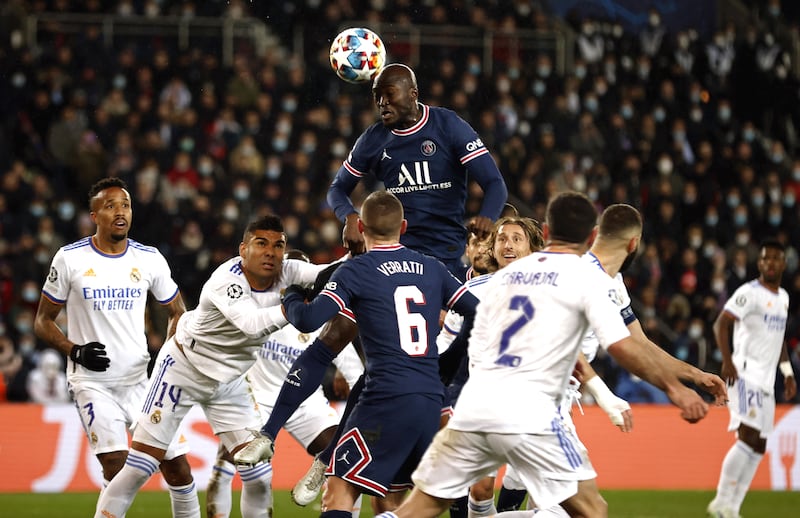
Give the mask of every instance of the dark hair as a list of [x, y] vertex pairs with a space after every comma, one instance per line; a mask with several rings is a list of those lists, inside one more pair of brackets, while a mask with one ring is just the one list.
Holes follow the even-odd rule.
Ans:
[[783, 242], [776, 238], [770, 237], [771, 238], [766, 238], [760, 242], [759, 250], [766, 248], [770, 248], [778, 250], [785, 253], [786, 248]]
[[607, 207], [600, 216], [599, 223], [599, 235], [614, 238], [627, 238], [630, 230], [634, 230], [638, 232], [642, 230], [642, 219], [639, 211], [630, 205], [626, 204], [614, 204]]
[[546, 222], [549, 228], [549, 239], [570, 243], [583, 243], [589, 236], [597, 223], [597, 210], [589, 198], [584, 194], [573, 191], [558, 193], [549, 203], [546, 212]]
[[244, 233], [243, 241], [247, 242], [247, 236], [254, 233], [258, 230], [273, 231], [283, 233], [284, 229], [281, 219], [278, 216], [270, 214], [250, 222], [247, 226]]
[[309, 264], [311, 261], [308, 255], [304, 251], [297, 249], [293, 249], [286, 251], [284, 255], [286, 259], [290, 259], [303, 261]]
[[89, 207], [91, 208], [92, 201], [99, 192], [112, 187], [117, 187], [128, 191], [128, 186], [122, 179], [115, 177], [108, 177], [100, 180], [91, 186], [88, 192], [88, 197]]
[[396, 196], [384, 190], [372, 192], [362, 203], [361, 218], [366, 232], [372, 236], [381, 239], [389, 238], [395, 234], [400, 230], [404, 215], [403, 206]]

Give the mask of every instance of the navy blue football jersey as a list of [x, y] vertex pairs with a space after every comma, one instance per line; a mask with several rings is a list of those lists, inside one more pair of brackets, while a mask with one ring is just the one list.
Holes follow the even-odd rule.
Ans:
[[484, 190], [484, 200], [480, 214], [495, 220], [499, 216], [507, 196], [505, 184], [494, 160], [473, 128], [452, 110], [420, 104], [421, 118], [415, 125], [407, 129], [389, 129], [379, 122], [369, 127], [359, 138], [331, 184], [328, 194], [328, 202], [342, 221], [355, 210], [348, 197], [364, 174], [372, 174], [383, 183], [386, 189], [401, 200], [409, 228], [400, 240], [405, 246], [443, 260], [460, 258], [463, 253], [467, 238], [464, 224], [469, 174]]
[[452, 308], [461, 313], [471, 316], [478, 301], [438, 260], [397, 244], [375, 247], [368, 252], [345, 262], [335, 272], [321, 293], [309, 304], [302, 303], [298, 297], [284, 300], [288, 320], [299, 329], [316, 329], [339, 312], [357, 321], [366, 359], [366, 386], [361, 398], [378, 399], [412, 393], [442, 396], [443, 388], [438, 371], [438, 353], [436, 342], [441, 308]]

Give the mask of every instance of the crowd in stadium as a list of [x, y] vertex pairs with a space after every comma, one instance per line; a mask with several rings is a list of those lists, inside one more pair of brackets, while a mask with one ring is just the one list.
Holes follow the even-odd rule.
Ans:
[[[29, 401], [26, 380], [44, 354], [32, 332], [33, 318], [49, 263], [58, 248], [92, 232], [85, 192], [106, 174], [123, 178], [131, 188], [134, 206], [133, 238], [157, 246], [167, 258], [189, 308], [196, 304], [201, 285], [215, 266], [235, 252], [246, 223], [255, 216], [273, 212], [283, 219], [290, 247], [305, 250], [316, 263], [342, 256], [341, 225], [325, 202], [326, 189], [357, 135], [377, 118], [368, 85], [346, 85], [332, 73], [326, 59], [330, 38], [351, 19], [384, 24], [450, 24], [497, 29], [546, 28], [557, 22], [540, 1], [488, 2], [339, 1], [275, 2], [147, 0], [9, 0], [0, 10], [0, 34], [10, 35], [0, 48], [0, 355], [4, 393], [0, 400]], [[800, 241], [800, 109], [797, 98], [800, 87], [786, 37], [790, 20], [768, 8], [780, 2], [749, 2], [754, 14], [750, 26], [724, 25], [706, 35], [690, 30], [672, 32], [654, 10], [641, 32], [624, 31], [621, 25], [588, 18], [572, 23], [576, 36], [575, 65], [560, 75], [551, 54], [497, 57], [489, 74], [481, 69], [480, 53], [447, 48], [423, 54], [416, 67], [422, 102], [451, 108], [472, 124], [493, 153], [508, 186], [510, 201], [524, 214], [541, 220], [549, 195], [568, 188], [586, 192], [599, 208], [622, 201], [641, 209], [646, 223], [639, 257], [625, 277], [647, 335], [675, 356], [717, 373], [719, 361], [710, 325], [735, 287], [757, 276], [755, 261], [759, 240], [774, 235], [787, 245], [788, 265], [783, 284], [792, 298], [787, 334], [795, 370], [800, 372], [800, 275], [797, 245]], [[156, 36], [122, 38], [112, 47], [105, 46], [98, 26], [68, 37], [43, 30], [35, 49], [25, 44], [24, 17], [43, 11], [156, 15], [258, 17], [284, 45], [257, 57], [249, 45], [239, 44], [231, 68], [222, 64], [217, 46], [179, 51], [172, 39]], [[631, 401], [661, 401], [601, 358], [598, 365], [612, 388]], [[290, 53], [299, 22], [303, 21], [304, 56]], [[162, 343], [161, 326], [149, 337], [154, 350]], [[468, 206], [468, 216], [476, 212], [480, 199]]]

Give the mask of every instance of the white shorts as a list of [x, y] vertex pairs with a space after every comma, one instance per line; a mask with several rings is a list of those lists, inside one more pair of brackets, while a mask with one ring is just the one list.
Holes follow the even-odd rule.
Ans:
[[[133, 428], [141, 412], [142, 403], [146, 394], [147, 380], [134, 385], [107, 386], [107, 382], [78, 381], [71, 382], [69, 387], [89, 442], [90, 447], [95, 455], [117, 451], [127, 451], [129, 447], [129, 429]], [[189, 452], [188, 444], [182, 434], [178, 434], [165, 449], [167, 450], [166, 459], [171, 459]]]
[[[336, 411], [321, 394], [315, 393], [304, 402], [295, 412], [286, 423], [283, 428], [300, 444], [307, 450], [309, 445], [325, 430], [339, 425], [340, 417]], [[263, 403], [257, 395], [262, 421], [266, 422], [272, 413], [274, 400], [268, 405]]]
[[228, 383], [221, 383], [207, 376], [192, 366], [171, 337], [162, 347], [157, 358], [147, 394], [134, 436], [135, 440], [163, 450], [175, 435], [182, 420], [194, 405], [201, 406], [213, 432], [221, 438], [224, 446], [230, 451], [250, 437], [248, 430], [257, 430], [261, 425], [259, 410], [244, 374]]
[[597, 478], [589, 459], [587, 450], [575, 435], [559, 422], [554, 432], [539, 434], [507, 434], [458, 431], [446, 428], [439, 432], [423, 457], [412, 478], [417, 488], [437, 498], [454, 499], [464, 494], [469, 486], [506, 462], [514, 467], [525, 488], [541, 508], [547, 508], [559, 503], [577, 493], [579, 481]]
[[775, 397], [773, 393], [764, 391], [754, 384], [749, 383], [740, 376], [728, 391], [729, 400], [728, 407], [730, 414], [728, 430], [734, 432], [742, 424], [760, 431], [760, 437], [765, 438], [773, 431], [775, 412]]

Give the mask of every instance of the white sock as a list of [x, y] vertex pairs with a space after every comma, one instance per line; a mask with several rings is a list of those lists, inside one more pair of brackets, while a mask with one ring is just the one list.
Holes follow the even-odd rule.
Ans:
[[743, 442], [738, 439], [727, 453], [723, 461], [717, 488], [717, 493], [714, 499], [716, 506], [721, 509], [732, 507], [735, 496], [738, 490], [739, 482], [742, 473], [749, 461], [752, 449]]
[[471, 494], [468, 499], [468, 518], [476, 518], [489, 517], [498, 513], [494, 503], [494, 499], [480, 500], [482, 501], [474, 500]]
[[251, 468], [246, 468], [241, 466], [237, 466], [243, 486], [241, 496], [241, 512], [243, 518], [269, 518], [272, 513], [272, 507], [273, 503], [271, 486], [272, 474], [272, 466], [268, 463], [262, 462]]
[[499, 513], [495, 515], [496, 517], [511, 518], [530, 518], [534, 516], [534, 514], [539, 514], [540, 511], [533, 510], [529, 510], [521, 511], [508, 511]]
[[232, 463], [222, 459], [218, 459], [213, 467], [207, 490], [207, 514], [208, 518], [229, 518], [232, 507], [232, 499], [231, 484], [236, 472], [236, 468]]
[[397, 516], [395, 513], [391, 512], [385, 512], [375, 516], [375, 518], [397, 518]]
[[173, 518], [199, 518], [201, 514], [198, 495], [195, 483], [193, 480], [190, 484], [182, 486], [174, 486], [168, 485], [170, 493], [172, 513]]
[[359, 495], [354, 502], [352, 514], [353, 518], [359, 518], [360, 516], [362, 504], [362, 496], [360, 493]]
[[753, 478], [763, 457], [763, 454], [757, 453], [748, 446], [744, 445], [747, 449], [747, 461], [740, 471], [738, 482], [732, 501], [731, 509], [738, 515], [740, 509], [744, 499], [748, 491]]
[[95, 518], [105, 518], [109, 516], [123, 516], [129, 508], [137, 492], [159, 468], [159, 461], [146, 453], [131, 449], [129, 453], [125, 464], [103, 491], [97, 504]]

